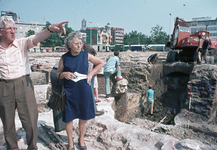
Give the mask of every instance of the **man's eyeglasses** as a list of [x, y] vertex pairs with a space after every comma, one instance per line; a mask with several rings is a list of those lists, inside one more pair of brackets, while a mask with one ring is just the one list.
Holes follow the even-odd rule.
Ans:
[[15, 27], [9, 27], [5, 28], [0, 28], [1, 29], [6, 29], [7, 31], [11, 31], [12, 29], [16, 31], [18, 29]]

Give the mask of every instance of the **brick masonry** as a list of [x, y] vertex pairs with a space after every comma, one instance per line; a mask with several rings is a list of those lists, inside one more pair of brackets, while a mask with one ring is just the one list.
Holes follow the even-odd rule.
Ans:
[[[100, 74], [102, 73], [98, 74], [97, 73], [98, 83], [98, 94], [105, 94], [105, 81], [104, 74]], [[112, 84], [112, 79], [116, 78], [115, 77], [115, 74], [113, 74], [110, 78], [110, 82], [111, 96], [113, 95], [112, 90], [113, 82]]]
[[128, 106], [127, 99], [127, 90], [123, 95], [119, 96], [115, 96], [115, 117], [117, 120], [121, 120], [122, 117], [123, 119], [126, 115], [127, 111], [127, 104]]
[[104, 74], [97, 74], [98, 82], [98, 94], [105, 94], [105, 81]]

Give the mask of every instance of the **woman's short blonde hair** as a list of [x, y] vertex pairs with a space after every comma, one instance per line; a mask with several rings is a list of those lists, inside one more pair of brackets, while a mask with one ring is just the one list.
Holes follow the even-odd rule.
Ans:
[[72, 39], [74, 38], [78, 38], [82, 40], [83, 43], [83, 40], [81, 32], [77, 31], [72, 31], [74, 32], [71, 32], [65, 40], [64, 42], [65, 46], [66, 49], [70, 51], [71, 50], [70, 46], [72, 45]]

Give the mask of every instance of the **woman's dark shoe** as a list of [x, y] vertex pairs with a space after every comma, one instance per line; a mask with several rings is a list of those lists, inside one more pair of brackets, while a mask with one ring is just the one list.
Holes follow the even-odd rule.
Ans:
[[80, 139], [78, 139], [78, 145], [80, 146], [80, 150], [87, 150], [86, 144], [85, 146], [81, 146], [80, 143]]

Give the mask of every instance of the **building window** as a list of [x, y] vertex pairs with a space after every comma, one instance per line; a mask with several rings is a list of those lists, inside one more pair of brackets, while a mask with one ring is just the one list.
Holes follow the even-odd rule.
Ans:
[[23, 27], [22, 26], [19, 27], [22, 31]]
[[198, 26], [204, 26], [204, 22], [198, 22]]
[[23, 32], [20, 32], [20, 37], [23, 37]]
[[192, 21], [191, 26], [197, 26], [197, 22], [193, 22]]
[[211, 25], [211, 22], [204, 22], [205, 27], [207, 25]]
[[217, 27], [208, 27], [208, 31], [217, 31]]
[[217, 25], [217, 21], [214, 21], [209, 24], [211, 25]]
[[217, 33], [210, 33], [210, 36], [217, 36]]
[[30, 28], [27, 26], [24, 28], [27, 30]]
[[39, 30], [39, 27], [36, 27], [37, 30]]

